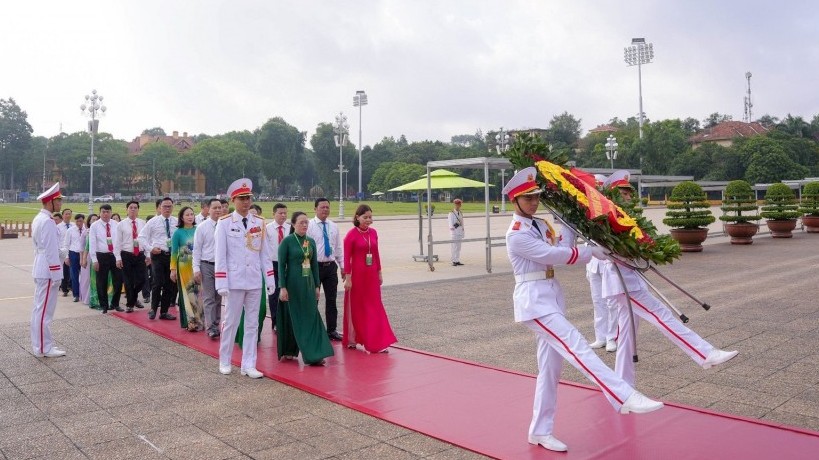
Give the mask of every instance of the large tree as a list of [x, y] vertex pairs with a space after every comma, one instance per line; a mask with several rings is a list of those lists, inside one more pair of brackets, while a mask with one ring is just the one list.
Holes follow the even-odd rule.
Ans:
[[151, 128], [143, 130], [142, 135], [161, 136], [166, 136], [166, 133], [163, 128], [159, 127], [153, 127], [155, 128]]
[[306, 133], [300, 131], [295, 127], [289, 124], [282, 117], [275, 117], [267, 121], [259, 130], [255, 149], [262, 160], [262, 168], [267, 178], [271, 179], [274, 185], [273, 194], [284, 194], [287, 186], [298, 182], [306, 165], [304, 154], [305, 137]]
[[[335, 147], [333, 125], [326, 123], [320, 123], [317, 127], [316, 132], [311, 138], [310, 142], [316, 163], [315, 164], [316, 175], [318, 180], [317, 184], [321, 186], [328, 195], [330, 191], [339, 192], [339, 174], [338, 170], [339, 158], [339, 147]], [[344, 169], [351, 170], [356, 153], [355, 147], [349, 142], [347, 146], [342, 148], [342, 153]], [[346, 186], [346, 190], [345, 197], [350, 191], [349, 182], [345, 182]], [[354, 173], [351, 177], [355, 177]]]
[[203, 172], [207, 176], [206, 193], [212, 195], [225, 192], [228, 186], [235, 180], [242, 177], [248, 177], [256, 183], [260, 174], [261, 160], [259, 156], [248, 149], [246, 145], [236, 140], [227, 140], [212, 138], [198, 143], [186, 154], [192, 166]]
[[555, 148], [573, 148], [580, 137], [581, 131], [581, 120], [577, 118], [565, 111], [562, 114], [554, 116], [550, 122], [547, 134], [547, 141]]
[[29, 149], [31, 138], [32, 128], [27, 120], [27, 113], [20, 108], [12, 97], [8, 99], [0, 99], [0, 188], [18, 188], [21, 184], [15, 182], [15, 172], [20, 164], [20, 160]]

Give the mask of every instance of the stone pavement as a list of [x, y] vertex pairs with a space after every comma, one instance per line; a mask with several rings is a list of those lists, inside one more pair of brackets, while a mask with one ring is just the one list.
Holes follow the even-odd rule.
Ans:
[[[218, 374], [216, 360], [60, 297], [54, 328], [55, 338], [69, 353], [64, 359], [36, 359], [29, 353], [28, 322], [32, 294], [30, 239], [0, 241], [0, 278], [5, 286], [0, 303], [0, 432], [0, 458], [260, 458], [480, 458], [470, 452], [365, 415], [265, 378], [261, 381]], [[776, 240], [760, 235], [750, 247], [730, 246], [724, 238], [711, 238], [703, 254], [688, 254], [662, 271], [714, 307], [707, 313], [653, 275], [650, 279], [691, 318], [689, 326], [720, 348], [740, 350], [740, 355], [728, 364], [704, 372], [652, 328], [643, 325], [639, 337], [638, 387], [651, 397], [819, 431], [819, 285], [817, 281], [819, 237], [798, 232], [792, 240]], [[432, 272], [409, 257], [417, 252], [417, 219], [383, 219], [376, 222], [381, 239], [385, 278], [384, 301], [402, 345], [524, 372], [536, 373], [532, 333], [512, 321], [511, 296], [513, 284], [503, 248], [493, 248], [493, 275], [485, 272], [483, 243], [464, 243], [463, 268], [447, 265], [448, 247], [435, 246], [443, 262]], [[557, 271], [566, 292], [570, 320], [588, 337], [592, 335], [592, 314], [588, 289], [582, 266]], [[483, 219], [468, 218], [468, 238], [483, 232]], [[492, 234], [503, 235], [509, 216], [492, 218]], [[570, 366], [564, 367], [563, 379], [589, 383]], [[435, 238], [447, 238], [441, 220], [434, 221]], [[605, 361], [613, 367], [613, 354], [599, 352]]]

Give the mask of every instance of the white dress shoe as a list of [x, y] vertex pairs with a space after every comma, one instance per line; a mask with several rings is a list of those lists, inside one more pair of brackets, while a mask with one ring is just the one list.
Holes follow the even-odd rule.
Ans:
[[40, 354], [42, 353], [35, 354], [35, 356], [40, 357], [45, 357], [52, 358], [61, 357], [66, 355], [66, 352], [56, 347], [51, 347], [53, 348], [49, 351], [45, 353]]
[[606, 341], [604, 340], [597, 340], [594, 342], [589, 344], [589, 347], [592, 349], [598, 349], [603, 347], [606, 345]]
[[261, 378], [264, 376], [261, 372], [254, 368], [250, 368], [246, 369], [241, 369], [241, 375], [245, 375], [251, 378], [256, 379]]
[[723, 363], [737, 356], [738, 351], [725, 351], [717, 349], [713, 349], [709, 354], [707, 358], [702, 365], [703, 369], [708, 369], [712, 367]]
[[615, 352], [617, 349], [617, 343], [613, 340], [608, 340], [606, 343], [606, 351], [609, 352]]
[[231, 364], [225, 365], [220, 364], [219, 368], [219, 372], [224, 375], [230, 375], [232, 371]]
[[560, 452], [564, 452], [567, 451], [567, 445], [551, 435], [529, 435], [528, 440], [529, 444], [539, 445], [549, 450]]
[[631, 412], [638, 413], [646, 413], [661, 409], [665, 405], [661, 402], [653, 400], [636, 391], [623, 403], [620, 409], [620, 414], [627, 414]]

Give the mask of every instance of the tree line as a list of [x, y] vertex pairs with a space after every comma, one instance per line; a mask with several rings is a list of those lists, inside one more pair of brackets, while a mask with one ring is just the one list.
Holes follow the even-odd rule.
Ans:
[[[118, 192], [124, 195], [167, 193], [159, 188], [163, 180], [175, 180], [176, 190], [185, 193], [195, 189], [190, 171], [201, 170], [206, 176], [206, 195], [222, 194], [236, 177], [250, 177], [257, 186], [257, 190], [272, 196], [339, 196], [339, 148], [335, 146], [332, 123], [320, 123], [311, 137], [280, 117], [272, 117], [256, 129], [212, 135], [196, 134], [193, 148], [181, 154], [174, 148], [162, 142], [148, 144], [139, 155], [128, 154], [128, 143], [103, 132], [95, 139], [95, 162], [105, 165], [94, 169], [95, 194]], [[697, 180], [725, 180], [744, 179], [752, 183], [765, 183], [819, 176], [819, 114], [808, 123], [802, 117], [787, 115], [783, 120], [766, 115], [757, 120], [771, 130], [764, 135], [735, 139], [730, 148], [708, 142], [694, 149], [688, 140], [691, 136], [720, 122], [730, 120], [730, 116], [713, 113], [701, 122], [695, 118], [645, 121], [641, 140], [636, 118], [610, 120], [619, 145], [615, 168], [642, 169], [645, 175], [691, 175]], [[91, 139], [87, 132], [63, 133], [51, 137], [33, 136], [25, 111], [11, 99], [0, 99], [0, 189], [17, 189], [33, 193], [41, 191], [44, 162], [50, 176], [52, 169], [72, 186], [70, 192], [86, 192], [90, 168], [80, 165], [88, 162]], [[422, 177], [428, 161], [495, 156], [496, 131], [483, 132], [479, 129], [473, 134], [456, 134], [447, 142], [425, 140], [410, 142], [404, 136], [388, 137], [362, 149], [362, 182], [365, 193], [382, 192]], [[605, 145], [609, 133], [589, 133], [581, 138], [581, 121], [566, 111], [550, 119], [547, 128], [538, 131], [554, 149], [561, 149], [580, 167], [608, 168]], [[358, 185], [357, 148], [351, 143], [341, 148], [347, 181], [344, 187], [345, 196], [354, 196]], [[465, 177], [483, 180], [483, 170], [458, 170]], [[483, 189], [457, 192], [467, 196], [482, 197]], [[143, 134], [166, 135], [162, 128], [144, 129]], [[499, 172], [493, 170], [493, 183], [500, 184]], [[495, 187], [490, 193], [496, 198], [501, 187]]]

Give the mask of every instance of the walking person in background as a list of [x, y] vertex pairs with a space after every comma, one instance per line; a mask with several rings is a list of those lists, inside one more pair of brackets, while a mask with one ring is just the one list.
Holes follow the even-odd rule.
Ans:
[[75, 225], [70, 227], [66, 233], [62, 246], [68, 251], [68, 256], [65, 262], [69, 266], [71, 286], [74, 302], [79, 302], [81, 294], [80, 284], [81, 254], [84, 250], [85, 244], [85, 218], [83, 214], [77, 214], [75, 217]]
[[272, 294], [268, 296], [268, 307], [270, 311], [272, 323], [272, 329], [275, 333], [276, 325], [277, 312], [279, 301], [279, 294], [280, 290], [278, 268], [278, 248], [284, 238], [291, 233], [292, 224], [287, 221], [287, 206], [282, 203], [276, 203], [273, 208], [273, 221], [267, 225], [267, 240], [273, 260], [272, 264], [274, 271], [274, 275], [276, 282], [276, 288]]
[[46, 191], [36, 198], [42, 203], [42, 208], [33, 220], [31, 227], [31, 235], [35, 251], [32, 273], [35, 285], [34, 299], [30, 325], [30, 331], [32, 350], [36, 357], [63, 357], [67, 353], [55, 346], [51, 332], [51, 324], [56, 307], [58, 283], [62, 278], [59, 232], [56, 223], [50, 215], [60, 210], [62, 202], [59, 181]]
[[122, 262], [126, 299], [126, 313], [132, 313], [136, 307], [143, 308], [142, 304], [137, 301], [144, 282], [144, 271], [146, 266], [144, 249], [140, 246], [138, 237], [139, 233], [145, 226], [145, 222], [138, 217], [140, 205], [138, 201], [129, 201], [126, 205], [127, 217], [117, 225], [117, 245], [116, 252], [120, 254]]
[[139, 242], [141, 247], [150, 252], [152, 275], [151, 309], [148, 313], [149, 319], [155, 319], [158, 309], [160, 320], [175, 320], [176, 316], [169, 312], [170, 305], [175, 302], [176, 291], [175, 284], [171, 281], [170, 274], [171, 241], [178, 224], [177, 218], [172, 215], [174, 204], [172, 198], [166, 197], [160, 201], [160, 214], [149, 220], [139, 235]]
[[453, 201], [454, 209], [448, 213], [448, 223], [450, 231], [452, 243], [451, 244], [451, 261], [453, 266], [459, 266], [463, 265], [460, 260], [461, 245], [465, 235], [463, 217], [461, 210], [462, 200], [457, 198]]
[[195, 224], [197, 225], [204, 221], [208, 219], [209, 215], [209, 210], [211, 199], [204, 198], [206, 199], [201, 200], [200, 205], [200, 212], [196, 214], [195, 220]]
[[[96, 273], [96, 284], [101, 310], [105, 314], [110, 308], [120, 312], [125, 310], [119, 304], [122, 288], [122, 266], [121, 255], [114, 250], [118, 246], [117, 231], [117, 223], [111, 219], [111, 206], [103, 203], [100, 207], [100, 219], [91, 225], [89, 238], [90, 244], [90, 253], [93, 269]], [[107, 295], [109, 275], [110, 273], [113, 292], [110, 301]]]
[[193, 263], [194, 237], [196, 229], [194, 212], [191, 207], [185, 206], [180, 211], [178, 217], [178, 227], [172, 239], [172, 249], [170, 267], [170, 276], [172, 281], [177, 284], [180, 294], [179, 316], [182, 327], [192, 332], [196, 332], [204, 330], [203, 310], [199, 293], [199, 285], [195, 282], [193, 272]]
[[315, 217], [309, 221], [307, 233], [317, 246], [317, 258], [319, 269], [319, 277], [320, 283], [324, 290], [325, 302], [325, 311], [326, 329], [330, 340], [341, 341], [342, 337], [337, 330], [338, 311], [337, 305], [338, 274], [341, 269], [342, 282], [345, 278], [343, 263], [343, 248], [338, 226], [329, 219], [330, 209], [329, 199], [321, 197], [315, 200], [314, 204], [315, 212]]
[[204, 325], [210, 338], [215, 339], [220, 336], [221, 297], [217, 292], [215, 286], [215, 230], [219, 219], [222, 213], [222, 205], [219, 199], [212, 198], [208, 206], [209, 218], [196, 226], [194, 236], [193, 259], [193, 270], [195, 282], [201, 284], [204, 313]]
[[335, 354], [318, 310], [320, 272], [316, 255], [316, 243], [308, 234], [309, 220], [306, 214], [300, 211], [295, 211], [290, 219], [294, 232], [283, 239], [279, 247], [279, 275], [281, 284], [279, 310], [277, 317], [277, 349], [279, 360], [287, 359], [295, 360], [301, 351], [303, 362], [308, 365], [319, 366], [326, 364], [324, 359]]
[[79, 279], [80, 297], [80, 301], [84, 304], [90, 306], [90, 301], [92, 286], [95, 282], [95, 277], [92, 282], [92, 270], [89, 262], [90, 258], [88, 253], [89, 249], [89, 239], [88, 237], [90, 225], [99, 218], [97, 214], [91, 213], [87, 218], [81, 233], [81, 237], [83, 246], [80, 255], [80, 275]]
[[61, 256], [61, 260], [65, 261], [62, 267], [63, 273], [63, 277], [60, 285], [60, 289], [63, 293], [63, 297], [67, 297], [71, 286], [70, 268], [70, 264], [68, 260], [69, 256], [69, 249], [63, 244], [65, 240], [66, 235], [71, 227], [72, 210], [67, 208], [60, 213], [61, 218], [61, 222], [58, 222], [58, 227], [60, 239], [59, 241]]
[[345, 292], [344, 307], [344, 331], [342, 344], [349, 348], [356, 348], [357, 343], [362, 345], [370, 353], [387, 352], [389, 346], [397, 342], [391, 327], [382, 301], [381, 288], [383, 281], [378, 243], [378, 235], [375, 229], [371, 226], [373, 219], [371, 206], [362, 204], [357, 207], [353, 220], [354, 227], [348, 232], [344, 240], [344, 265], [346, 275], [344, 285]]

